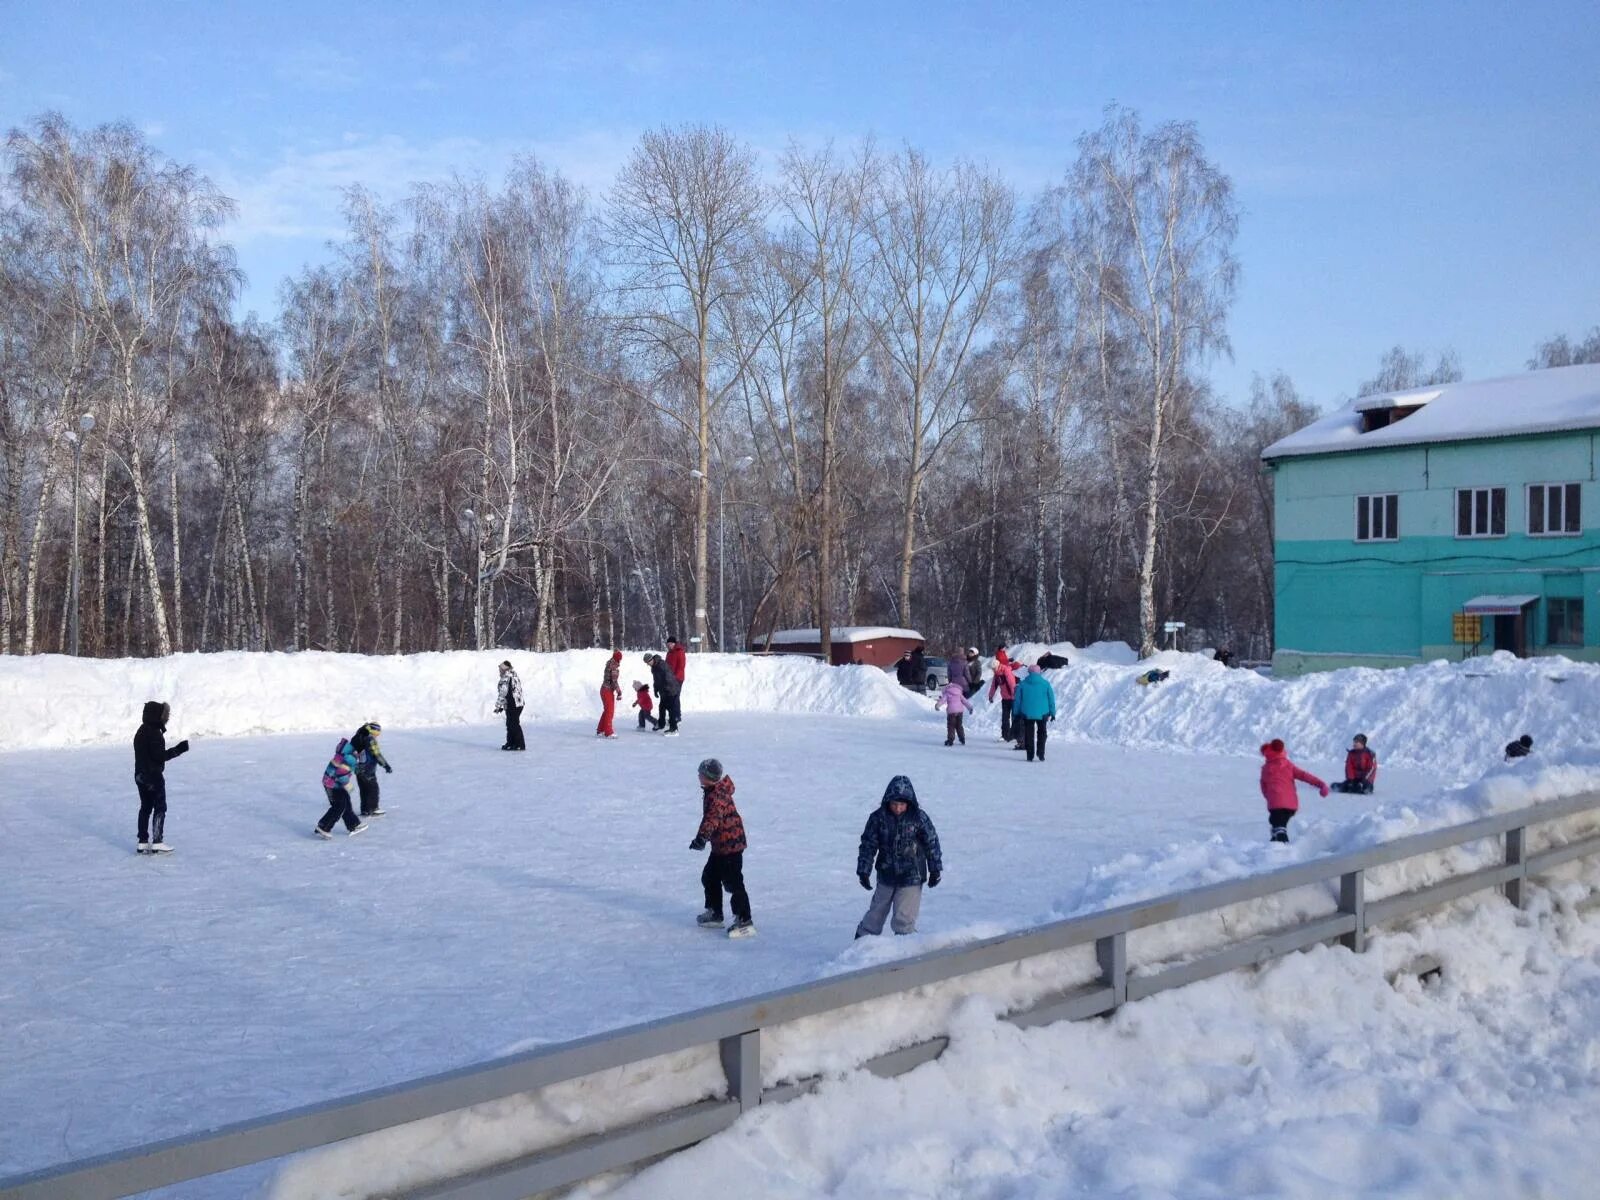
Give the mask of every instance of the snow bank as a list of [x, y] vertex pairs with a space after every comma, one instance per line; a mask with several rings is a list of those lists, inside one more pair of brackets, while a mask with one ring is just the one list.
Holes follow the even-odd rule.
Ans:
[[[1107, 662], [1106, 656], [1055, 648], [1071, 659], [1070, 667], [1048, 672], [1058, 699], [1053, 734], [1155, 748], [1254, 756], [1262, 742], [1281, 736], [1295, 760], [1319, 774], [1341, 766], [1351, 735], [1364, 731], [1381, 761], [1435, 772], [1442, 783], [1465, 783], [1501, 759], [1504, 744], [1526, 731], [1535, 738], [1535, 753], [1600, 746], [1600, 730], [1592, 716], [1600, 710], [1600, 667], [1559, 658], [1519, 659], [1505, 652], [1457, 663], [1433, 662], [1402, 669], [1350, 668], [1283, 680], [1222, 666], [1199, 654], [1163, 652], [1135, 664]], [[971, 722], [986, 730], [998, 727], [1000, 706], [981, 703]], [[1166, 681], [1146, 687], [1135, 682], [1139, 674], [1153, 667], [1171, 672]], [[1046, 646], [1014, 646], [1014, 656], [1026, 662], [1036, 659]]]
[[[185, 654], [155, 659], [94, 660], [62, 656], [0, 657], [0, 750], [43, 748], [130, 740], [145, 700], [166, 700], [174, 710], [170, 738], [343, 730], [373, 718], [391, 726], [431, 726], [492, 720], [500, 660], [512, 660], [522, 680], [526, 702], [523, 723], [598, 717], [598, 691], [609, 652], [597, 649], [537, 654], [501, 651], [379, 656], [321, 653], [251, 653]], [[872, 717], [915, 715], [925, 705], [881, 670], [865, 666], [830, 667], [796, 656], [705, 655], [690, 658], [683, 695], [685, 713], [720, 711], [844, 714]], [[622, 664], [623, 715], [632, 702], [629, 680], [650, 681], [641, 651], [627, 651]]]

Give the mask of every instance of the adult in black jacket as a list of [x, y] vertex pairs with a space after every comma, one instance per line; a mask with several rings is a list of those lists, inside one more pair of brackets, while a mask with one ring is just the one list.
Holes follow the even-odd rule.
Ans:
[[164, 823], [166, 811], [164, 768], [167, 761], [188, 751], [189, 743], [185, 739], [168, 750], [164, 735], [170, 713], [170, 706], [162, 702], [150, 701], [144, 704], [141, 725], [133, 740], [135, 759], [135, 781], [140, 797], [140, 807], [138, 819], [138, 853], [165, 853], [171, 849], [164, 841]]
[[680, 697], [680, 683], [661, 656], [652, 653], [645, 656], [645, 661], [650, 665], [655, 694], [660, 702], [660, 719], [662, 732], [676, 735], [681, 716]]
[[924, 651], [922, 647], [918, 646], [911, 651], [908, 663], [908, 671], [909, 679], [908, 686], [918, 691], [925, 691], [927, 683], [927, 669]]
[[1069, 665], [1069, 661], [1065, 656], [1057, 655], [1052, 651], [1048, 651], [1038, 659], [1037, 664], [1042, 670], [1047, 670], [1064, 668]]

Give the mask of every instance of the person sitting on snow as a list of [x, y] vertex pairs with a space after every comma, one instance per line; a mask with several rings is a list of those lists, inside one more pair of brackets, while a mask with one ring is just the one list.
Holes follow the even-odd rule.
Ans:
[[1259, 747], [1264, 759], [1260, 775], [1260, 788], [1268, 807], [1272, 842], [1289, 843], [1287, 826], [1300, 807], [1294, 785], [1298, 781], [1317, 787], [1322, 797], [1328, 797], [1330, 789], [1322, 780], [1297, 766], [1288, 758], [1284, 741], [1275, 739]]
[[1345, 761], [1345, 779], [1332, 785], [1332, 789], [1349, 794], [1370, 794], [1374, 790], [1378, 766], [1377, 756], [1368, 747], [1368, 740], [1365, 734], [1358, 733], [1354, 736]]
[[1526, 757], [1530, 754], [1533, 746], [1533, 740], [1530, 735], [1524, 733], [1518, 739], [1506, 745], [1504, 753], [1505, 761]]
[[1049, 670], [1065, 668], [1069, 666], [1069, 660], [1064, 656], [1056, 654], [1052, 651], [1048, 651], [1039, 658], [1036, 665], [1042, 670]]

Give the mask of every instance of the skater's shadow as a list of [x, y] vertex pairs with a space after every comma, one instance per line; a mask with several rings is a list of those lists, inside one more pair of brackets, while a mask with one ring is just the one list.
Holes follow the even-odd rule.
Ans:
[[479, 874], [509, 888], [522, 892], [539, 891], [555, 896], [572, 896], [602, 907], [628, 912], [657, 921], [669, 922], [680, 919], [685, 908], [699, 905], [698, 877], [688, 889], [685, 902], [674, 904], [663, 902], [648, 894], [600, 884], [545, 877], [510, 865], [494, 864], [481, 864], [476, 868]]

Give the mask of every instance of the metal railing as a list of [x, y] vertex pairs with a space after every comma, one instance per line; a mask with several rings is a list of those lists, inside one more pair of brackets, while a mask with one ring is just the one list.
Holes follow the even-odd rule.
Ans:
[[[1401, 839], [1370, 848], [1125, 905], [492, 1061], [297, 1109], [0, 1180], [0, 1200], [109, 1200], [254, 1164], [686, 1050], [718, 1046], [727, 1093], [406, 1193], [407, 1200], [518, 1200], [689, 1146], [731, 1125], [748, 1108], [800, 1096], [821, 1082], [816, 1077], [761, 1089], [762, 1030], [1093, 942], [1100, 976], [1090, 983], [1048, 996], [1004, 1019], [1022, 1027], [1107, 1014], [1124, 1003], [1333, 940], [1360, 953], [1370, 927], [1437, 907], [1477, 891], [1498, 887], [1520, 909], [1528, 877], [1600, 850], [1600, 834], [1528, 855], [1528, 827], [1600, 809], [1600, 794], [1588, 793]], [[1226, 944], [1187, 961], [1129, 975], [1127, 938], [1137, 931], [1337, 878], [1337, 910], [1285, 928]], [[1490, 838], [1504, 839], [1496, 864], [1369, 903], [1365, 896], [1367, 870]], [[860, 1067], [891, 1077], [939, 1056], [949, 1041], [940, 1036], [869, 1059]]]

